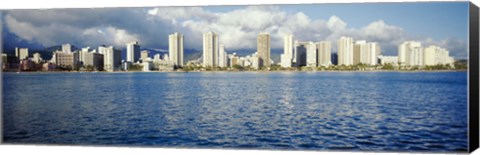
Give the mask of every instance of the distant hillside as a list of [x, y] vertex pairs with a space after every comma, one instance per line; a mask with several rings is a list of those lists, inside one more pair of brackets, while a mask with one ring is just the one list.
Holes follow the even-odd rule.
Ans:
[[[42, 50], [29, 50], [29, 56], [32, 57], [34, 53], [38, 52], [44, 60], [50, 60], [52, 58], [53, 52], [58, 51], [62, 49], [62, 45], [58, 45], [54, 46], [48, 47]], [[80, 50], [80, 49], [73, 45], [72, 46], [72, 51], [76, 51]]]
[[184, 61], [185, 63], [189, 61], [194, 60], [201, 58], [203, 53], [202, 52], [202, 51], [197, 50], [193, 49], [189, 49], [184, 51], [185, 52], [184, 55]]

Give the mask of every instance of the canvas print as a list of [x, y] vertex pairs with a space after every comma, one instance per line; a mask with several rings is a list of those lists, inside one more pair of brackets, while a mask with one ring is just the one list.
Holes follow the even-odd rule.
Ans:
[[2, 139], [5, 144], [21, 144], [172, 147], [179, 148], [265, 149], [272, 150], [438, 152], [468, 152], [468, 146], [468, 77], [468, 36], [469, 2], [414, 2], [410, 3], [373, 3], [207, 6], [116, 8], [85, 8], [1, 10], [2, 42]]

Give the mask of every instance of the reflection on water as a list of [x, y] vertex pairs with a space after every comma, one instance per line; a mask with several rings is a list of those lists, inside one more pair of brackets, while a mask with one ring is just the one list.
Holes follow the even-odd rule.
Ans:
[[62, 73], [40, 74], [36, 73], [14, 74], [7, 73], [3, 75], [4, 103], [4, 142], [9, 143], [84, 144], [111, 145], [135, 145], [150, 146], [248, 148], [286, 149], [343, 150], [417, 151], [467, 151], [467, 85], [465, 72], [437, 73], [375, 73], [323, 72], [321, 73], [128, 73], [122, 74], [100, 73]]

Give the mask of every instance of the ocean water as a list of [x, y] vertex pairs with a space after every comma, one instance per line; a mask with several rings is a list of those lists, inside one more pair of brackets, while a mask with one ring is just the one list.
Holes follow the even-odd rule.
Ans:
[[190, 148], [226, 148], [259, 149], [377, 151], [406, 151], [449, 152], [466, 151], [468, 146], [467, 135], [467, 72], [295, 72], [273, 73], [237, 72], [216, 72], [211, 73], [20, 73], [3, 73], [3, 139], [5, 143], [22, 144], [110, 145], [117, 146], [144, 146]]

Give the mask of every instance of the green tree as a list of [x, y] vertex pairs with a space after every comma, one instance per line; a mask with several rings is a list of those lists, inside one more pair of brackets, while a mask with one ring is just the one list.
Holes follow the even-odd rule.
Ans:
[[128, 69], [128, 71], [142, 71], [143, 70], [143, 66], [139, 64], [132, 64]]
[[234, 69], [242, 71], [243, 69], [244, 71], [244, 67], [241, 66], [237, 64], [236, 64], [232, 66]]

